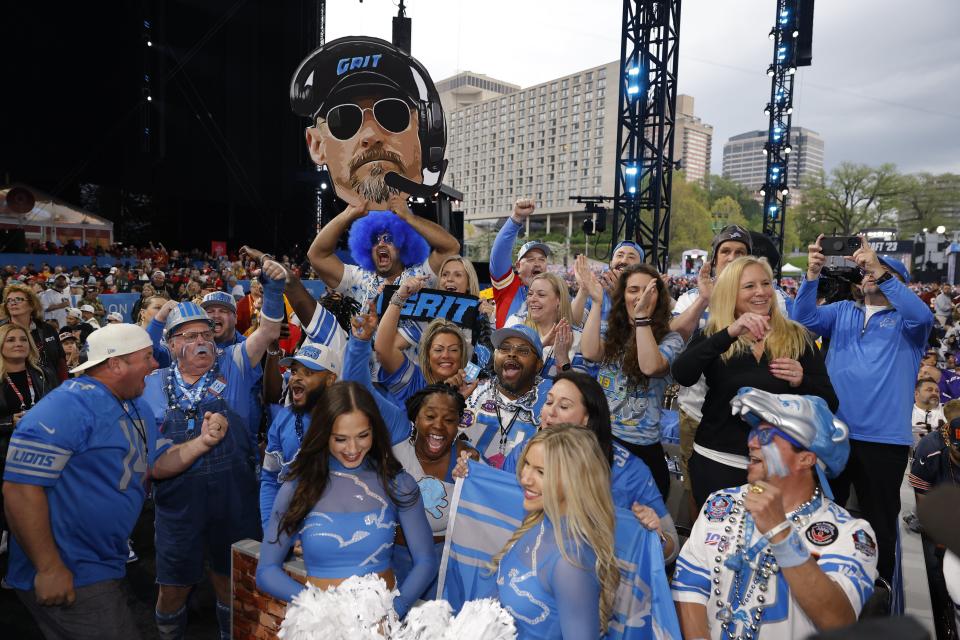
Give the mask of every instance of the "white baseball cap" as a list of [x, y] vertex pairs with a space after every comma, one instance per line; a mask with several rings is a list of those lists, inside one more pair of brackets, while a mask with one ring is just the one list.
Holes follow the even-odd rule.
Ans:
[[118, 312], [110, 312], [106, 318], [108, 322], [116, 322], [123, 323], [123, 316]]
[[77, 373], [97, 365], [112, 357], [127, 355], [148, 347], [154, 347], [151, 338], [143, 328], [137, 325], [123, 323], [121, 324], [110, 324], [94, 331], [87, 337], [87, 346], [88, 360], [70, 371], [70, 373]]
[[335, 374], [340, 375], [342, 366], [342, 358], [332, 349], [326, 346], [318, 344], [303, 344], [295, 355], [281, 359], [279, 365], [289, 368], [295, 361], [314, 371], [328, 371]]
[[87, 304], [80, 306], [79, 311], [84, 312], [95, 313], [95, 308], [91, 305]]
[[69, 307], [67, 310], [68, 317], [82, 318], [82, 315], [80, 309], [73, 307]]

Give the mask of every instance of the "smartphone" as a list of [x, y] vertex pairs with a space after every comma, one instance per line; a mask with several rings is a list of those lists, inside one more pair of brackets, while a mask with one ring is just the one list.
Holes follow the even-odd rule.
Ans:
[[821, 241], [822, 253], [826, 256], [850, 256], [861, 247], [861, 240], [859, 236], [832, 236], [830, 237], [824, 237]]
[[465, 373], [464, 381], [468, 383], [471, 383], [477, 380], [481, 370], [480, 366], [472, 362], [468, 362], [464, 369]]

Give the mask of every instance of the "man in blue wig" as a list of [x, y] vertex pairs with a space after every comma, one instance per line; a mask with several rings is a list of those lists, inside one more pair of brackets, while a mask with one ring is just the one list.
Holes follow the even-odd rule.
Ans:
[[[444, 169], [445, 127], [438, 94], [424, 66], [389, 42], [374, 38], [352, 36], [331, 41], [307, 56], [295, 73], [291, 85], [291, 103], [295, 112], [311, 120], [305, 134], [310, 159], [328, 170], [336, 195], [349, 205], [320, 231], [307, 254], [314, 269], [327, 286], [364, 304], [385, 284], [397, 283], [402, 277], [427, 276], [433, 280], [444, 258], [461, 250], [458, 241], [439, 225], [411, 214], [405, 199], [411, 193], [428, 197], [439, 189]], [[357, 265], [345, 265], [334, 253], [337, 241], [349, 229], [350, 252]]]
[[672, 587], [684, 638], [804, 638], [812, 633], [852, 625], [873, 591], [877, 571], [878, 549], [872, 528], [865, 520], [857, 519], [833, 502], [826, 476], [834, 477], [843, 469], [850, 451], [847, 426], [833, 416], [824, 400], [816, 396], [779, 395], [745, 386], [731, 402], [732, 410], [750, 424], [748, 484], [714, 492], [703, 507], [678, 558]]

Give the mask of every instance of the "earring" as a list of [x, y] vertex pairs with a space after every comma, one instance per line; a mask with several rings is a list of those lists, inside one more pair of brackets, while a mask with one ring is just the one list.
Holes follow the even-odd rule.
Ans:
[[414, 424], [411, 424], [411, 432], [409, 438], [411, 444], [415, 444], [416, 434], [416, 428]]

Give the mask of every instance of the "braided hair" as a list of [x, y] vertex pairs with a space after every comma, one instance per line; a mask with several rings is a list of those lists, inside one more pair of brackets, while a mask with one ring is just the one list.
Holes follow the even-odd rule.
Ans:
[[360, 312], [361, 306], [359, 302], [350, 296], [345, 296], [335, 291], [330, 291], [322, 297], [317, 302], [332, 314], [333, 314], [341, 328], [349, 334], [351, 330], [351, 319]]
[[453, 400], [458, 414], [458, 418], [461, 418], [466, 406], [466, 401], [457, 388], [451, 385], [444, 383], [435, 383], [426, 386], [409, 397], [406, 401], [406, 406], [408, 418], [414, 425], [420, 410], [428, 397], [437, 393], [449, 395]]

